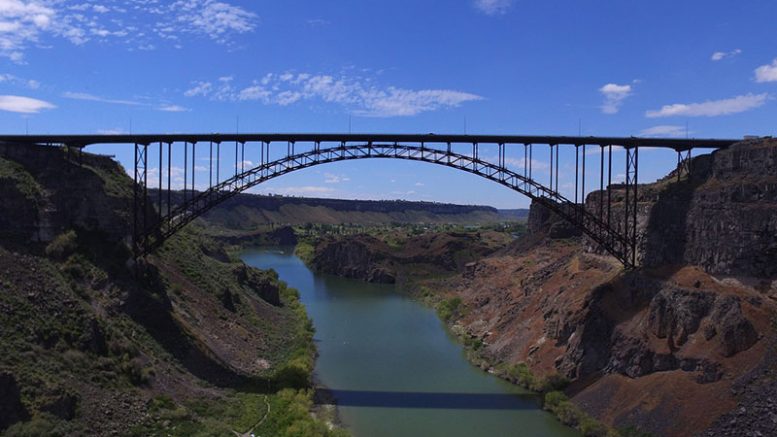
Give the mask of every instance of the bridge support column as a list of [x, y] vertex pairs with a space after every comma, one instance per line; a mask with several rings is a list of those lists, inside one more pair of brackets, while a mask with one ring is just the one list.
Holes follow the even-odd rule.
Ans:
[[626, 190], [625, 199], [624, 233], [625, 239], [625, 245], [624, 252], [626, 256], [627, 267], [636, 267], [637, 261], [637, 224], [638, 202], [638, 147], [630, 148], [626, 147], [626, 177], [625, 186]]
[[683, 175], [687, 175], [689, 180], [691, 178], [692, 162], [692, 149], [687, 149], [689, 150], [683, 151], [677, 150], [677, 182], [681, 182], [680, 181]]
[[133, 206], [133, 250], [136, 260], [145, 252], [146, 244], [146, 232], [148, 229], [148, 224], [147, 209], [148, 205], [147, 168], [148, 161], [147, 157], [148, 149], [148, 145], [135, 143], [134, 175]]

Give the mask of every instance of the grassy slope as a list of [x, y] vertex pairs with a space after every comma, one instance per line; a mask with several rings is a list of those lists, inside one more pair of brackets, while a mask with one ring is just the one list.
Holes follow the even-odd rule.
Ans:
[[[11, 248], [0, 241], [0, 374], [10, 377], [20, 390], [4, 392], [0, 404], [19, 407], [24, 420], [3, 431], [7, 435], [82, 435], [86, 434], [185, 435], [226, 435], [252, 430], [259, 435], [329, 435], [340, 434], [309, 414], [313, 394], [307, 389], [314, 356], [311, 326], [295, 291], [280, 283], [274, 273], [254, 271], [250, 274], [279, 291], [281, 306], [270, 305], [238, 277], [243, 265], [221, 255], [219, 260], [205, 254], [220, 255], [220, 249], [192, 228], [172, 239], [152, 262], [146, 275], [138, 280], [126, 266], [127, 250], [98, 234], [77, 230], [66, 231], [50, 244]], [[106, 196], [127, 196], [127, 177], [106, 166], [85, 166], [80, 170], [99, 174], [106, 182]], [[0, 177], [12, 179], [35, 189], [30, 193], [38, 196], [40, 187], [24, 168], [4, 159], [0, 166]], [[225, 354], [229, 341], [218, 342], [217, 334], [238, 338], [243, 335], [262, 345], [261, 349], [242, 348], [239, 354]], [[228, 361], [232, 357], [266, 364], [250, 373]], [[220, 327], [204, 315], [215, 314], [220, 321], [240, 327], [241, 331], [215, 331]], [[219, 380], [206, 371], [216, 369], [228, 377]], [[228, 289], [232, 298], [227, 305], [222, 297]], [[270, 327], [264, 316], [279, 322]]]

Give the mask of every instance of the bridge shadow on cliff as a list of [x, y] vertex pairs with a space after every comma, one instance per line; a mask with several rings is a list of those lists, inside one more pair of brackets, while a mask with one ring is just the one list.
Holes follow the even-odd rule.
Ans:
[[274, 381], [270, 379], [244, 375], [232, 369], [211, 355], [206, 353], [207, 347], [197, 344], [198, 340], [183, 329], [173, 316], [172, 305], [167, 294], [167, 290], [155, 266], [148, 265], [141, 280], [142, 288], [136, 288], [127, 303], [127, 312], [134, 321], [145, 327], [150, 335], [190, 373], [200, 379], [218, 387], [236, 389], [244, 392], [265, 393], [275, 392], [278, 388]]
[[[688, 214], [691, 208], [694, 194], [699, 186], [705, 183], [710, 176], [714, 159], [714, 155], [702, 155], [693, 158], [692, 163], [693, 172], [688, 178], [678, 181], [673, 180], [657, 194], [655, 204], [651, 209], [646, 228], [647, 237], [644, 248], [644, 257], [642, 265], [650, 269], [658, 267], [656, 274], [670, 276], [685, 264], [685, 257], [688, 239]], [[675, 177], [673, 173], [670, 178]]]
[[335, 404], [339, 406], [422, 409], [451, 409], [474, 410], [514, 410], [535, 409], [539, 407], [540, 401], [538, 396], [530, 393], [524, 394], [457, 393], [410, 392], [371, 391], [359, 390], [345, 390], [318, 388], [315, 392], [315, 399], [317, 404]]

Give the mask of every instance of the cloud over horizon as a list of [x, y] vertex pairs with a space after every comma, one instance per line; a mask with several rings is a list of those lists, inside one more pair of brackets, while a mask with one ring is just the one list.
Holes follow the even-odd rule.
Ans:
[[355, 115], [369, 117], [381, 117], [412, 116], [424, 112], [457, 107], [466, 102], [482, 100], [481, 96], [461, 91], [442, 89], [433, 89], [411, 90], [392, 86], [380, 87], [368, 79], [342, 76], [337, 78], [330, 75], [316, 75], [308, 73], [287, 73], [277, 74], [271, 73], [244, 86], [235, 86], [233, 77], [229, 76], [222, 77], [215, 81], [197, 81], [183, 94], [187, 97], [203, 97], [218, 101], [248, 102], [253, 101], [268, 105], [286, 106], [302, 101], [316, 101], [342, 105]]
[[0, 110], [10, 112], [26, 114], [32, 114], [40, 112], [43, 110], [52, 109], [56, 108], [56, 106], [49, 102], [29, 97], [10, 95], [0, 95]]
[[664, 137], [675, 138], [684, 137], [692, 132], [687, 132], [685, 126], [673, 125], [660, 125], [644, 129], [640, 131], [639, 136], [646, 137]]
[[749, 93], [731, 98], [711, 101], [710, 100], [700, 103], [693, 103], [685, 104], [681, 103], [665, 105], [659, 110], [649, 110], [644, 115], [649, 118], [655, 118], [679, 116], [696, 117], [712, 117], [739, 113], [754, 109], [764, 105], [769, 97], [768, 93], [756, 94]]

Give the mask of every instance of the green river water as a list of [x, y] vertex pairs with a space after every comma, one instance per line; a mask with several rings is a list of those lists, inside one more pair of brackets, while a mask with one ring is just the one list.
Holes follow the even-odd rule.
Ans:
[[241, 257], [248, 265], [277, 271], [281, 279], [298, 290], [316, 329], [315, 340], [319, 354], [315, 368], [316, 384], [327, 388], [337, 400], [340, 419], [355, 437], [414, 436], [478, 437], [495, 436], [577, 436], [576, 432], [564, 426], [552, 416], [540, 409], [539, 399], [534, 395], [478, 369], [466, 360], [463, 349], [447, 331], [433, 310], [395, 291], [394, 286], [368, 283], [314, 273], [293, 253], [293, 248], [266, 248], [245, 251]]

